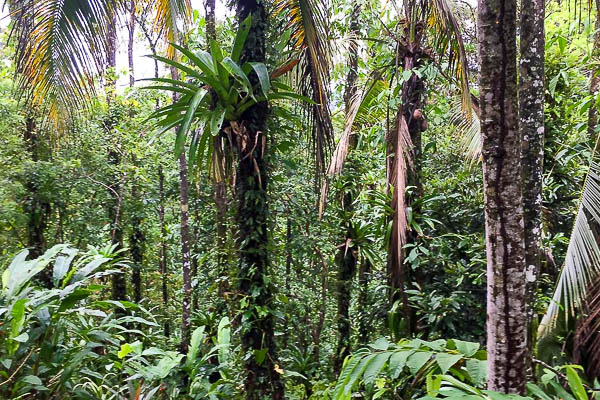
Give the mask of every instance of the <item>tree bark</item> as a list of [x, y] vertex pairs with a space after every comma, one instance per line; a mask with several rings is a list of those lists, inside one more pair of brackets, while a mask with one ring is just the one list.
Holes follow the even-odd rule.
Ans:
[[[105, 128], [109, 134], [111, 134], [117, 122], [116, 117], [110, 110], [114, 107], [116, 84], [115, 77], [117, 42], [116, 19], [113, 16], [113, 20], [108, 29], [107, 48], [107, 65], [110, 70], [107, 77], [105, 87], [109, 112], [106, 118], [105, 124]], [[114, 175], [112, 178], [112, 182], [109, 186], [109, 194], [111, 198], [108, 211], [109, 218], [113, 225], [111, 239], [112, 243], [116, 246], [115, 250], [122, 248], [124, 235], [122, 224], [122, 193], [121, 180], [116, 170]], [[121, 272], [112, 275], [112, 299], [118, 301], [126, 299], [126, 293], [127, 289], [125, 273], [122, 269]], [[116, 147], [109, 149], [108, 156], [109, 163], [116, 169], [121, 165], [121, 155], [116, 145], [112, 145]]]
[[526, 381], [527, 339], [527, 309], [526, 304], [525, 255], [521, 176], [521, 149], [518, 120], [516, 46], [516, 0], [478, 0], [478, 25], [479, 51], [481, 67], [480, 80], [481, 124], [487, 259], [487, 339], [488, 361], [488, 389], [506, 393], [524, 394]]
[[[164, 205], [165, 201], [164, 196], [164, 175], [161, 164], [158, 168], [159, 186], [159, 218], [161, 233], [159, 260], [159, 271], [161, 276], [162, 288], [162, 299], [165, 312], [167, 312], [168, 306], [168, 287], [167, 264], [167, 245], [166, 241], [167, 233], [165, 221], [165, 210]], [[170, 325], [168, 315], [165, 320], [164, 333], [167, 338], [170, 337]]]
[[366, 345], [369, 343], [370, 323], [370, 313], [368, 309], [369, 304], [368, 299], [368, 291], [369, 277], [372, 267], [371, 263], [367, 258], [363, 258], [359, 269], [358, 280], [359, 289], [358, 306], [359, 311], [358, 320], [358, 337], [360, 345]]
[[[47, 248], [47, 244], [45, 233], [52, 210], [50, 203], [44, 194], [40, 191], [41, 182], [38, 181], [38, 175], [31, 175], [26, 178], [25, 185], [27, 192], [27, 197], [24, 203], [24, 210], [27, 217], [27, 246], [30, 252], [30, 258], [36, 258], [42, 255]], [[23, 135], [24, 141], [32, 162], [37, 163], [40, 159], [40, 146], [36, 124], [34, 117], [28, 116], [25, 122], [25, 129]], [[47, 268], [40, 275], [40, 280], [43, 285], [48, 288], [52, 287], [52, 273], [51, 269]]]
[[127, 27], [128, 27], [128, 56], [129, 78], [129, 86], [133, 88], [135, 81], [134, 71], [133, 54], [134, 41], [135, 25], [135, 0], [131, 0], [129, 4], [129, 19]]
[[[190, 340], [191, 312], [191, 298], [192, 294], [191, 275], [191, 266], [188, 213], [189, 206], [188, 195], [187, 162], [184, 152], [179, 158], [180, 191], [181, 211], [180, 231], [181, 235], [182, 261], [183, 285], [182, 318], [181, 333], [180, 352], [186, 355]], [[172, 78], [177, 80], [177, 77]]]
[[142, 207], [140, 199], [139, 189], [138, 185], [134, 183], [132, 187], [132, 198], [135, 206], [133, 210], [132, 209], [133, 214], [131, 218], [132, 230], [129, 240], [131, 257], [133, 263], [132, 270], [132, 279], [134, 295], [134, 300], [138, 305], [142, 299], [142, 282], [141, 269], [143, 265], [144, 250], [145, 240], [145, 236], [141, 228], [142, 224], [142, 218], [140, 214], [142, 213]]
[[[249, 353], [245, 363], [246, 374], [244, 391], [247, 399], [252, 400], [265, 398], [279, 400], [284, 399], [284, 387], [281, 375], [274, 369], [277, 362], [276, 346], [274, 334], [272, 307], [272, 286], [269, 279], [268, 238], [267, 167], [265, 158], [267, 150], [265, 133], [267, 129], [266, 120], [269, 112], [267, 102], [261, 102], [251, 107], [243, 114], [238, 127], [237, 160], [236, 193], [238, 206], [237, 213], [239, 261], [238, 274], [241, 295], [249, 300], [247, 308], [241, 311], [250, 317], [242, 326], [242, 346], [245, 352]], [[262, 0], [237, 0], [237, 18], [240, 23], [252, 14], [252, 25], [243, 48], [240, 63], [251, 62], [264, 62], [266, 58], [265, 34], [267, 23], [265, 4]], [[256, 85], [259, 79], [252, 73], [251, 82]], [[255, 147], [244, 143], [258, 143]]]
[[543, 162], [544, 156], [544, 74], [545, 52], [545, 0], [532, 0], [522, 2], [520, 20], [520, 35], [519, 104], [522, 172], [523, 204], [525, 235], [525, 249], [528, 313], [528, 348], [531, 353], [535, 340], [535, 328], [533, 323], [536, 316], [533, 306], [537, 290], [537, 278], [541, 263], [542, 213]]
[[[337, 300], [338, 311], [337, 318], [338, 340], [333, 369], [336, 376], [340, 372], [345, 358], [351, 353], [351, 320], [349, 311], [351, 300], [351, 284], [356, 270], [358, 249], [356, 245], [356, 237], [352, 222], [354, 196], [352, 192], [353, 187], [349, 187], [342, 195], [341, 213], [343, 230], [342, 235], [342, 243], [336, 257], [336, 262], [338, 270], [337, 283]], [[356, 40], [360, 32], [359, 22], [361, 7], [360, 2], [356, 2], [352, 10], [350, 20], [349, 33], [352, 39], [348, 55], [348, 72], [344, 97], [346, 114], [350, 113], [352, 101], [357, 91], [358, 67], [358, 50]], [[349, 141], [349, 153], [356, 148], [356, 138], [353, 134]]]

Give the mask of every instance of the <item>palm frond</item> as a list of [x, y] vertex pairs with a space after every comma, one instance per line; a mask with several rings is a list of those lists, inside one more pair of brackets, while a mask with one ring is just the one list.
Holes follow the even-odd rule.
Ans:
[[453, 126], [453, 131], [461, 140], [463, 149], [467, 157], [473, 162], [479, 160], [481, 155], [481, 141], [480, 118], [480, 111], [476, 99], [472, 99], [471, 106], [472, 111], [471, 118], [468, 118], [463, 109], [462, 102], [458, 101], [451, 105], [450, 114], [450, 121]]
[[176, 53], [172, 43], [181, 43], [181, 32], [184, 31], [183, 27], [187, 25], [190, 21], [192, 9], [190, 0], [154, 0], [152, 4], [155, 12], [154, 29], [162, 34], [167, 44], [167, 54], [168, 58], [173, 59]]
[[324, 210], [329, 187], [329, 178], [340, 175], [349, 152], [350, 136], [363, 127], [381, 121], [384, 117], [384, 110], [379, 108], [379, 98], [380, 94], [389, 89], [388, 83], [376, 76], [374, 80], [366, 85], [363, 90], [355, 93], [350, 100], [350, 105], [346, 115], [344, 130], [332, 155], [327, 170], [327, 175], [321, 188], [319, 207], [319, 215], [322, 216]]
[[332, 146], [334, 136], [329, 105], [330, 93], [329, 85], [330, 81], [331, 47], [329, 42], [327, 12], [329, 5], [327, 1], [305, 0], [275, 0], [275, 14], [285, 14], [288, 18], [286, 29], [290, 30], [290, 44], [299, 55], [301, 72], [300, 83], [300, 88], [303, 95], [311, 98], [314, 102], [311, 106], [312, 131], [311, 139], [316, 157], [317, 170], [325, 171], [325, 160]]
[[584, 366], [586, 372], [586, 376], [591, 379], [600, 378], [600, 280], [596, 279], [590, 287], [582, 308], [583, 314], [577, 323], [574, 336], [574, 363]]
[[560, 311], [564, 310], [566, 320], [570, 321], [577, 316], [577, 311], [581, 311], [584, 302], [589, 292], [591, 286], [600, 276], [600, 247], [597, 242], [600, 237], [600, 157], [594, 152], [584, 186], [576, 218], [574, 224], [564, 263], [554, 293], [552, 300], [539, 326], [538, 335], [542, 337], [550, 334], [555, 330]]
[[407, 240], [406, 235], [408, 224], [406, 209], [406, 198], [405, 193], [407, 182], [407, 170], [412, 161], [413, 151], [413, 145], [407, 122], [401, 109], [397, 112], [395, 134], [390, 135], [388, 154], [388, 175], [387, 180], [389, 188], [393, 188], [392, 203], [393, 218], [392, 221], [392, 230], [390, 238], [390, 242], [391, 256], [389, 261], [391, 268], [402, 269], [402, 249]]
[[34, 106], [47, 105], [49, 115], [59, 115], [61, 109], [78, 109], [83, 99], [88, 99], [93, 89], [92, 76], [104, 68], [104, 56], [108, 47], [107, 39], [108, 25], [115, 13], [117, 5], [116, 0], [23, 0], [16, 3], [12, 15], [14, 22], [13, 34], [17, 39], [16, 68], [19, 75], [18, 82], [18, 89], [27, 96], [28, 102]]
[[457, 6], [453, 0], [435, 0], [431, 2], [431, 7], [427, 23], [433, 32], [434, 42], [434, 46], [438, 54], [447, 54], [449, 68], [455, 76], [460, 86], [462, 97], [462, 107], [467, 119], [471, 118], [472, 109], [470, 89], [468, 69], [468, 60], [461, 31], [462, 29], [456, 17]]

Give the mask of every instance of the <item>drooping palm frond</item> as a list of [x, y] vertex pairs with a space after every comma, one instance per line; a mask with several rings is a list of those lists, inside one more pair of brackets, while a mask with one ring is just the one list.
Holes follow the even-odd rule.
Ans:
[[172, 43], [181, 43], [181, 32], [185, 31], [183, 29], [190, 21], [192, 9], [190, 0], [151, 0], [155, 12], [154, 29], [163, 36], [167, 45], [167, 56], [172, 59], [174, 58], [176, 53]]
[[51, 117], [58, 115], [60, 109], [79, 109], [82, 99], [87, 99], [93, 88], [92, 79], [94, 74], [102, 70], [107, 49], [108, 26], [115, 13], [117, 5], [116, 0], [21, 0], [12, 4], [14, 24], [13, 33], [17, 40], [16, 67], [18, 74], [18, 88], [33, 106], [46, 105]]
[[461, 90], [463, 111], [468, 120], [471, 118], [472, 108], [468, 69], [468, 59], [465, 48], [463, 38], [461, 33], [462, 29], [456, 17], [457, 6], [453, 0], [433, 0], [431, 4], [429, 16], [427, 23], [432, 32], [434, 47], [438, 54], [446, 54], [449, 68], [454, 73]]
[[595, 151], [592, 157], [588, 174], [586, 178], [565, 259], [554, 293], [552, 300], [539, 326], [538, 334], [540, 338], [549, 335], [555, 330], [559, 314], [562, 308], [567, 321], [571, 321], [577, 317], [577, 312], [582, 310], [583, 305], [592, 284], [596, 282], [600, 276], [600, 247], [598, 243], [600, 236], [600, 158]]
[[328, 34], [328, 27], [327, 12], [329, 5], [327, 1], [305, 0], [275, 0], [275, 14], [285, 14], [287, 18], [286, 29], [290, 29], [290, 44], [299, 55], [300, 63], [300, 88], [303, 95], [312, 99], [314, 103], [311, 107], [312, 132], [311, 139], [318, 171], [324, 172], [327, 155], [332, 146], [334, 136], [329, 105], [330, 93], [329, 85], [330, 81], [331, 49]]
[[379, 107], [380, 103], [380, 95], [389, 89], [389, 85], [377, 75], [375, 79], [365, 85], [364, 89], [355, 93], [350, 101], [350, 106], [346, 116], [344, 130], [332, 155], [327, 170], [327, 175], [321, 188], [319, 208], [319, 215], [322, 216], [324, 210], [329, 187], [329, 178], [340, 175], [349, 152], [351, 135], [355, 134], [361, 127], [373, 124], [384, 119], [384, 110]]
[[461, 140], [463, 149], [467, 157], [473, 162], [479, 160], [481, 155], [481, 141], [480, 118], [480, 111], [476, 99], [472, 99], [471, 106], [472, 111], [471, 118], [467, 118], [463, 109], [462, 102], [458, 101], [451, 106], [450, 113], [450, 121], [453, 126], [453, 131]]

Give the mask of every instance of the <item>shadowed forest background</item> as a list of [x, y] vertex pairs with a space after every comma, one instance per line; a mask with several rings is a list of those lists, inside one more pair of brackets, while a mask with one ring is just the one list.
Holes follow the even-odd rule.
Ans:
[[7, 0], [0, 30], [0, 266], [3, 272], [0, 299], [0, 399], [492, 399], [588, 400], [600, 391], [600, 159], [597, 153], [600, 70], [599, 1], [433, 0], [237, 0], [192, 4], [185, 0]]

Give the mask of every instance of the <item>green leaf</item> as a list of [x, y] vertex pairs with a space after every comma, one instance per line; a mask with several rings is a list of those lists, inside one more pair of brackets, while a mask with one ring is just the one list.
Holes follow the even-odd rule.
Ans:
[[268, 349], [266, 348], [262, 348], [264, 349], [255, 349], [254, 352], [255, 362], [256, 360], [257, 365], [261, 366], [266, 358], [266, 356]]
[[228, 89], [230, 84], [229, 79], [229, 75], [227, 70], [223, 68], [222, 62], [223, 58], [222, 50], [214, 39], [211, 39], [209, 45], [212, 58], [212, 63], [216, 68], [221, 82], [226, 89]]
[[186, 359], [186, 365], [189, 366], [193, 365], [197, 357], [200, 346], [205, 336], [204, 332], [205, 328], [204, 326], [199, 326], [201, 327], [196, 328], [192, 334], [191, 338], [190, 345]]
[[565, 367], [569, 385], [571, 390], [578, 400], [589, 400], [580, 377], [576, 370], [572, 366], [568, 365]]
[[271, 89], [269, 75], [265, 64], [257, 62], [249, 62], [248, 64], [253, 68], [258, 77], [261, 88], [265, 98], [269, 98], [270, 87]]
[[200, 88], [196, 93], [192, 99], [186, 112], [185, 116], [181, 125], [178, 130], [176, 140], [175, 150], [176, 158], [179, 158], [182, 153], [184, 149], [186, 137], [195, 114], [198, 107], [208, 92], [204, 89]]
[[372, 383], [390, 357], [391, 353], [389, 352], [385, 352], [376, 355], [372, 362], [368, 365], [364, 373], [363, 377], [364, 383], [368, 384]]
[[432, 352], [424, 351], [418, 351], [411, 355], [407, 360], [406, 364], [413, 375], [417, 374], [420, 369], [429, 361], [433, 354]]
[[365, 370], [374, 359], [378, 355], [374, 354], [371, 354], [361, 359], [359, 363], [357, 364], [348, 378], [344, 383], [344, 387], [343, 394], [350, 394], [355, 383], [362, 375]]
[[471, 379], [471, 382], [476, 386], [481, 386], [485, 384], [487, 377], [487, 361], [483, 360], [471, 359], [466, 360], [466, 369]]
[[528, 394], [530, 394], [534, 396], [536, 396], [543, 400], [554, 400], [554, 399], [545, 393], [540, 387], [535, 384], [531, 383], [527, 383], [526, 386]]
[[251, 84], [246, 74], [242, 70], [237, 63], [236, 63], [229, 57], [227, 57], [222, 60], [223, 67], [227, 69], [234, 77], [237, 80], [243, 85], [248, 93], [252, 94], [252, 89]]
[[456, 350], [463, 354], [466, 357], [471, 357], [478, 351], [480, 347], [479, 343], [468, 342], [455, 339], [452, 340], [455, 346]]
[[235, 62], [239, 62], [241, 55], [243, 47], [249, 32], [252, 25], [252, 18], [251, 13], [240, 25], [237, 32], [232, 49], [231, 53], [231, 57]]
[[29, 339], [29, 335], [25, 332], [24, 332], [19, 335], [13, 338], [13, 340], [20, 343], [24, 343], [28, 341]]
[[117, 353], [118, 358], [121, 359], [125, 358], [125, 357], [133, 351], [129, 343], [123, 343], [125, 344], [121, 345], [120, 349]]
[[369, 345], [372, 349], [384, 351], [388, 349], [390, 344], [387, 338], [383, 337], [378, 339], [373, 343], [374, 344]]
[[28, 375], [20, 379], [20, 381], [31, 385], [42, 385], [42, 382], [40, 378], [34, 375]]
[[441, 371], [443, 375], [454, 365], [464, 357], [460, 354], [438, 353], [435, 358], [437, 363]]
[[397, 379], [406, 365], [407, 360], [411, 355], [415, 353], [415, 350], [405, 350], [403, 351], [394, 352], [390, 358], [389, 365], [390, 374], [392, 377], [392, 379]]
[[225, 115], [226, 110], [220, 105], [217, 105], [216, 109], [212, 112], [210, 122], [210, 131], [213, 136], [214, 136], [218, 135], [222, 125]]

